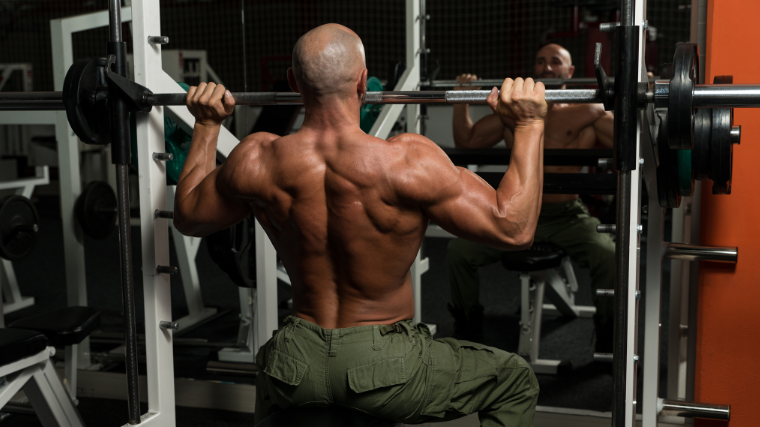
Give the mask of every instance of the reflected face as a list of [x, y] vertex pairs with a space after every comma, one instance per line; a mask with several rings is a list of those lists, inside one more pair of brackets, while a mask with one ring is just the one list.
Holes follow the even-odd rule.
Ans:
[[533, 74], [535, 78], [571, 78], [574, 71], [570, 54], [567, 50], [556, 44], [549, 44], [540, 49], [536, 56]]

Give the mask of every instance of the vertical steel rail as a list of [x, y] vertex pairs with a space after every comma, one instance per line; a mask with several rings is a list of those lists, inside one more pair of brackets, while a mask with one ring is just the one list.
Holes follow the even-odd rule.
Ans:
[[[120, 263], [124, 320], [126, 374], [128, 390], [128, 415], [130, 424], [140, 424], [139, 378], [137, 356], [137, 343], [135, 317], [134, 284], [132, 268], [132, 254], [128, 165], [131, 161], [128, 111], [124, 102], [120, 98], [111, 96], [109, 100], [111, 111], [112, 162], [116, 165], [116, 172], [118, 208], [118, 231], [120, 247]], [[126, 46], [121, 37], [121, 6], [119, 0], [109, 0], [109, 33], [108, 54], [116, 56], [113, 72], [126, 77]]]
[[614, 328], [613, 395], [612, 426], [617, 427], [630, 427], [635, 422], [636, 368], [633, 357], [636, 347], [636, 307], [635, 294], [637, 285], [638, 263], [637, 249], [638, 239], [638, 220], [632, 224], [631, 219], [639, 216], [640, 172], [637, 168], [638, 162], [638, 108], [636, 94], [641, 71], [639, 65], [640, 54], [639, 27], [634, 25], [636, 0], [621, 0], [621, 25], [617, 28], [619, 60], [615, 76], [614, 156], [618, 175], [618, 192], [615, 293]]
[[[170, 265], [169, 250], [169, 232], [166, 219], [154, 217], [155, 209], [166, 210], [167, 202], [166, 169], [164, 162], [153, 160], [153, 153], [165, 152], [164, 129], [164, 114], [167, 109], [163, 107], [154, 107], [151, 112], [138, 114], [136, 118], [137, 156], [139, 168], [139, 190], [142, 281], [144, 298], [146, 374], [148, 412], [142, 415], [142, 425], [176, 426], [172, 330], [160, 329], [160, 321], [172, 321], [170, 276], [156, 272], [159, 265]], [[163, 72], [161, 60], [161, 45], [148, 44], [148, 37], [161, 35], [160, 16], [160, 2], [153, 0], [133, 0], [132, 5], [134, 68], [135, 82], [154, 90], [177, 89], [176, 83]], [[180, 115], [190, 115], [185, 107]]]

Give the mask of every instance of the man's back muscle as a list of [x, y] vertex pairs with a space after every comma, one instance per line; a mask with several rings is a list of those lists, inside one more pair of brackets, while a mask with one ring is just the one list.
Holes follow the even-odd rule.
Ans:
[[247, 199], [281, 257], [293, 284], [294, 315], [327, 327], [344, 327], [348, 325], [389, 323], [414, 317], [409, 270], [423, 237], [427, 220], [420, 209], [412, 204], [404, 204], [396, 194], [393, 174], [394, 164], [403, 161], [403, 141], [388, 142], [367, 135], [360, 131], [342, 135], [304, 131], [283, 138], [248, 142], [252, 156], [248, 156], [252, 173], [240, 189], [240, 195]]

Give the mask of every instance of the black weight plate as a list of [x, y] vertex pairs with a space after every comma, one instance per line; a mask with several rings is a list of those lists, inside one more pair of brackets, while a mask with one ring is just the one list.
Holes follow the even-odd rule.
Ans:
[[670, 81], [668, 102], [669, 130], [668, 144], [673, 149], [692, 149], [694, 134], [694, 123], [693, 90], [699, 79], [699, 57], [697, 45], [692, 43], [678, 43], [674, 57], [673, 68], [673, 76]]
[[710, 177], [713, 182], [713, 194], [730, 194], [731, 190], [733, 145], [731, 141], [730, 132], [733, 122], [732, 115], [732, 109], [717, 109], [712, 109], [712, 120], [713, 124], [712, 128], [710, 156]]
[[212, 259], [230, 278], [239, 287], [256, 288], [255, 241], [255, 218], [251, 215], [239, 223], [228, 228], [214, 233], [206, 237], [206, 246]]
[[108, 183], [101, 181], [93, 181], [86, 186], [77, 200], [75, 207], [76, 215], [81, 227], [85, 234], [95, 239], [103, 239], [109, 236], [115, 227], [118, 218], [116, 194]]
[[[713, 186], [712, 190], [713, 194], [731, 194], [732, 168], [733, 146], [731, 140], [730, 132], [733, 125], [733, 109], [712, 109], [712, 119], [713, 123], [711, 139], [710, 158], [710, 177], [713, 181]], [[732, 75], [714, 76], [713, 84], [732, 84], [734, 79]]]
[[681, 198], [678, 189], [677, 152], [669, 148], [667, 143], [668, 139], [668, 121], [669, 115], [662, 114], [661, 118], [657, 144], [659, 157], [660, 162], [656, 170], [657, 181], [658, 199], [660, 206], [664, 208], [674, 208], [679, 206]]
[[110, 122], [109, 109], [107, 105], [107, 86], [104, 72], [106, 65], [106, 58], [87, 58], [76, 61], [70, 68], [65, 77], [62, 95], [69, 123], [76, 135], [85, 143], [103, 145], [110, 143]]
[[23, 259], [29, 255], [36, 245], [38, 237], [38, 231], [39, 217], [36, 209], [29, 199], [23, 196], [17, 195], [13, 195], [5, 198], [0, 203], [0, 256], [11, 261], [17, 261]]
[[692, 166], [694, 170], [694, 175], [697, 180], [703, 180], [709, 178], [710, 166], [710, 148], [711, 144], [710, 140], [712, 135], [712, 109], [706, 108], [702, 108], [697, 110], [695, 117], [694, 132], [694, 146], [691, 151], [692, 159]]

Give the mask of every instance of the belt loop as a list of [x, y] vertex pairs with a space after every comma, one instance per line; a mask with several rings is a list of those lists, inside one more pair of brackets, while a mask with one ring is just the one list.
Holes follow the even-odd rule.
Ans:
[[373, 347], [372, 345], [373, 350], [374, 350], [378, 351], [382, 349], [382, 336], [379, 325], [373, 325]]
[[301, 319], [293, 316], [288, 316], [290, 317], [286, 318], [285, 323], [291, 323], [285, 327], [285, 339], [286, 343], [291, 341], [293, 332], [296, 327], [300, 322]]
[[337, 329], [332, 329], [330, 332], [330, 339], [328, 356], [331, 357], [336, 357], [337, 355], [337, 347], [339, 336], [339, 330]]

